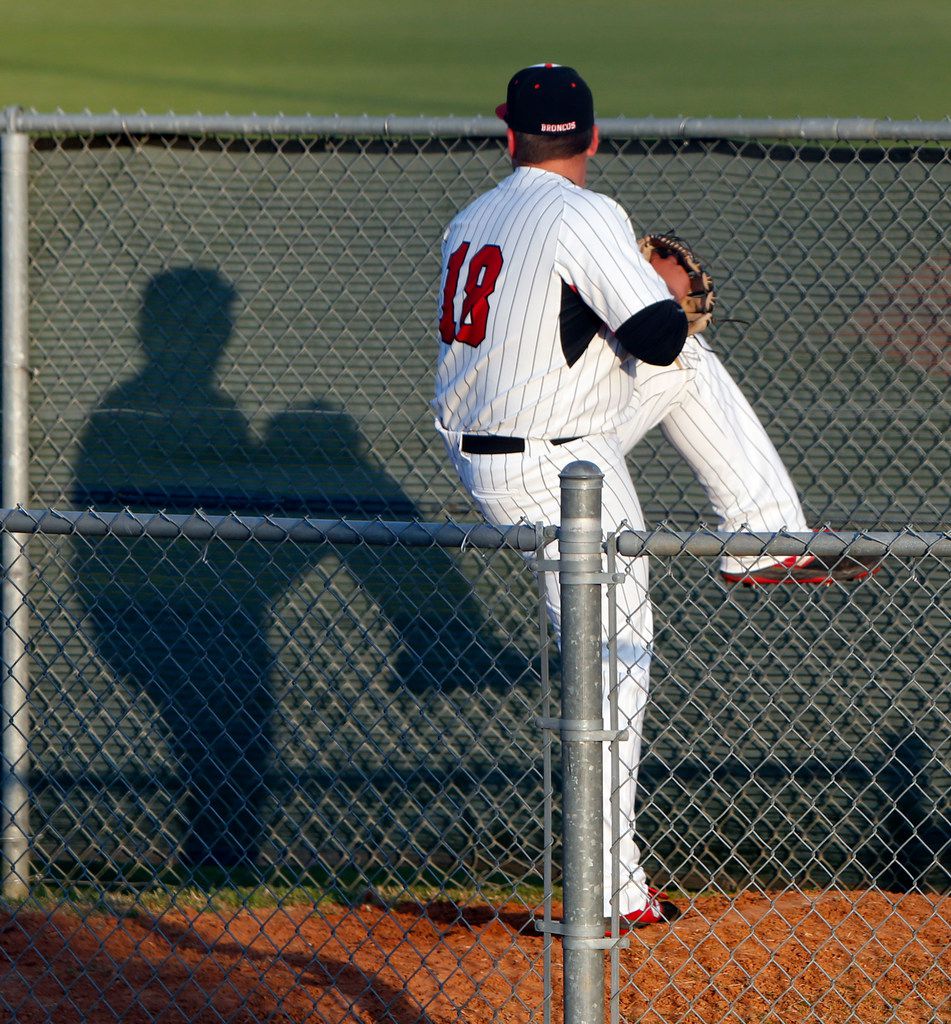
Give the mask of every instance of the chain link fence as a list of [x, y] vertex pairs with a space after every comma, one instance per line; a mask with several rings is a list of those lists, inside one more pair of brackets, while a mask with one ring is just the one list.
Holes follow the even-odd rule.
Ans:
[[[10, 1019], [70, 1019], [91, 982], [118, 1019], [467, 1019], [533, 1019], [542, 1012], [541, 947], [529, 925], [543, 895], [544, 803], [538, 677], [542, 656], [535, 583], [515, 546], [432, 539], [475, 517], [442, 456], [429, 413], [439, 235], [454, 211], [506, 171], [498, 127], [484, 123], [54, 117], [9, 111], [4, 146], [4, 499], [66, 522], [63, 532], [4, 533], [6, 737], [20, 736], [30, 775], [6, 769], [5, 830], [28, 798], [29, 898], [7, 925], [10, 986], [0, 1003]], [[679, 888], [709, 926], [737, 926], [736, 943], [758, 936], [733, 894], [883, 892], [924, 899], [908, 941], [877, 961], [837, 932], [817, 943], [853, 951], [847, 967], [813, 966], [875, 995], [890, 971], [921, 982], [891, 1010], [840, 1019], [935, 1020], [951, 969], [936, 966], [950, 869], [947, 561], [932, 549], [887, 557], [883, 573], [855, 588], [723, 590], [709, 558], [684, 545], [676, 557], [651, 556], [657, 635], [639, 825], [653, 879]], [[904, 538], [947, 531], [951, 156], [948, 125], [608, 122], [591, 184], [621, 200], [639, 228], [676, 229], [710, 264], [727, 317], [712, 339], [781, 450], [815, 526]], [[619, 1005], [626, 1019], [714, 1020], [733, 970], [746, 970], [747, 1021], [815, 1004], [778, 951], [755, 968], [728, 952], [720, 967], [689, 937], [677, 951], [648, 950], [629, 961]], [[704, 495], [658, 434], [635, 450], [633, 468], [648, 520], [669, 534], [705, 531]], [[356, 534], [228, 536], [227, 522], [360, 522]], [[55, 1000], [31, 1002], [31, 963], [50, 964], [69, 953], [87, 965]], [[170, 534], [77, 528], [75, 514], [172, 524]], [[167, 1004], [191, 1008], [164, 1018], [135, 974], [165, 963]], [[769, 902], [782, 936], [799, 935], [800, 910]], [[876, 917], [835, 905], [814, 919], [824, 927]], [[266, 952], [250, 952], [262, 918], [277, 929]], [[393, 524], [416, 522], [424, 535], [392, 543]], [[58, 919], [66, 907], [80, 907], [82, 930]]]

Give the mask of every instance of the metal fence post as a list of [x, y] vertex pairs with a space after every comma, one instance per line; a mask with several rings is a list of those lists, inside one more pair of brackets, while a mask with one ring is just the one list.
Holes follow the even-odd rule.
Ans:
[[563, 854], [564, 1024], [604, 1024], [603, 791], [602, 631], [601, 626], [602, 547], [601, 514], [603, 473], [591, 462], [574, 462], [561, 472], [561, 524], [559, 536], [562, 672]]
[[[28, 135], [16, 130], [16, 110], [6, 111], [2, 148], [2, 318], [2, 502], [6, 508], [29, 504], [29, 409], [28, 404], [29, 360], [27, 317], [27, 215]], [[4, 533], [2, 540], [2, 648], [3, 670], [2, 703], [2, 874], [0, 889], [6, 898], [21, 898], [29, 889], [29, 767], [28, 644], [29, 616], [25, 597], [29, 584], [29, 567], [22, 542], [12, 533]]]

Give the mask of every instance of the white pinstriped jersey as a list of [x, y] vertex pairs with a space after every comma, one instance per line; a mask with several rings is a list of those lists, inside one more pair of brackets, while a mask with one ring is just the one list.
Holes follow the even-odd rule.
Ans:
[[440, 341], [433, 407], [443, 427], [450, 431], [545, 439], [609, 432], [624, 413], [633, 395], [633, 379], [622, 361], [630, 358], [611, 333], [643, 308], [672, 298], [666, 285], [640, 253], [631, 223], [620, 205], [608, 197], [577, 186], [558, 173], [523, 166], [460, 212], [449, 225], [443, 237], [440, 295]]

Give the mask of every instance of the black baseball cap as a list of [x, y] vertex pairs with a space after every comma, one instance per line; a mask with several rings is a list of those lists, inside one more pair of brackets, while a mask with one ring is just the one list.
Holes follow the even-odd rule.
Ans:
[[546, 62], [517, 71], [508, 84], [507, 101], [496, 108], [496, 114], [514, 131], [535, 135], [556, 136], [587, 130], [594, 125], [593, 97], [589, 87], [574, 68]]

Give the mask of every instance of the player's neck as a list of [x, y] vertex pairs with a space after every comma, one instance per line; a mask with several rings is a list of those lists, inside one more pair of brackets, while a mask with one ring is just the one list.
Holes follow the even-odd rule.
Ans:
[[586, 182], [587, 158], [584, 154], [572, 157], [555, 159], [532, 164], [513, 161], [513, 167], [533, 167], [561, 175], [580, 187], [584, 187]]

